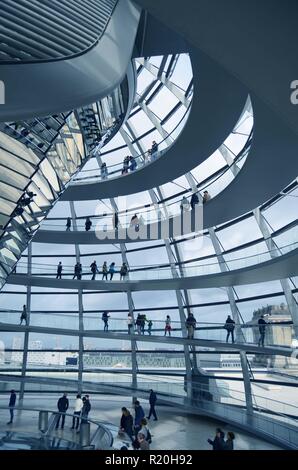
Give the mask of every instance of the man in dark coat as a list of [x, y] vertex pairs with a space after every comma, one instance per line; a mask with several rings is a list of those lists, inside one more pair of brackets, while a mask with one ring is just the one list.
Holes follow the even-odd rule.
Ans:
[[193, 193], [191, 197], [190, 206], [191, 204], [191, 209], [194, 209], [197, 204], [199, 203], [199, 199], [197, 194], [195, 193]]
[[231, 317], [229, 314], [228, 316], [224, 327], [227, 331], [226, 341], [227, 343], [231, 334], [232, 342], [233, 343], [235, 342], [234, 333], [235, 326], [235, 322]]
[[259, 346], [265, 347], [264, 346], [266, 331], [266, 327], [267, 323], [264, 318], [264, 315], [262, 315], [260, 319], [258, 321], [260, 336], [258, 343], [258, 347]]
[[[67, 410], [69, 406], [69, 400], [67, 399], [67, 395], [65, 392], [62, 397], [60, 397], [57, 403], [57, 407], [59, 412], [62, 413], [66, 413]], [[65, 414], [59, 414], [58, 417], [56, 425], [56, 429], [58, 429], [60, 421], [61, 416], [62, 416], [62, 420], [61, 429], [65, 428], [64, 427], [65, 419]]]
[[213, 446], [213, 450], [224, 450], [225, 446], [224, 435], [225, 435], [223, 431], [219, 428], [216, 429], [216, 434], [214, 440], [208, 439], [208, 443]]
[[155, 422], [158, 419], [156, 414], [155, 407], [157, 399], [156, 393], [151, 389], [150, 391], [149, 400], [150, 407], [149, 414], [147, 417], [147, 419], [150, 419], [151, 417], [151, 415], [153, 415]]
[[14, 413], [14, 409], [16, 401], [16, 395], [15, 390], [11, 390], [10, 398], [9, 403], [10, 417], [10, 421], [6, 424], [11, 424], [13, 423]]
[[[83, 405], [81, 413], [81, 425], [85, 423], [87, 423], [88, 417], [88, 415], [91, 409], [91, 403], [90, 405], [89, 395], [85, 395], [82, 400], [83, 401]], [[79, 430], [78, 428], [77, 433], [80, 433], [80, 429]]]
[[145, 416], [144, 410], [143, 409], [138, 400], [136, 400], [134, 405], [135, 411], [135, 418], [134, 423], [135, 431], [135, 435], [137, 438], [137, 435], [141, 428], [141, 421]]
[[63, 269], [62, 262], [60, 261], [57, 267], [57, 272], [56, 279], [62, 279], [62, 273]]

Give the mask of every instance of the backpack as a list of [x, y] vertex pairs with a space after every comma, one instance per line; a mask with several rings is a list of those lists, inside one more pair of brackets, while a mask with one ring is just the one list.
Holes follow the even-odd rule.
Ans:
[[225, 329], [228, 331], [233, 331], [235, 326], [234, 326], [235, 324], [231, 322], [226, 322], [224, 326], [224, 330]]

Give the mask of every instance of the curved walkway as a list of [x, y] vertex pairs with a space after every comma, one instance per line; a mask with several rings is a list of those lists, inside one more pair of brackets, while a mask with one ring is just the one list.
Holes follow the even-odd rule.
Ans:
[[204, 228], [218, 225], [256, 208], [278, 193], [292, 181], [298, 174], [298, 160], [297, 156], [298, 138], [296, 134], [260, 100], [251, 95], [254, 112], [254, 130], [252, 144], [248, 157], [242, 169], [237, 176], [220, 194], [206, 204], [204, 212]]
[[[204, 213], [202, 219], [202, 228], [207, 228], [224, 223], [258, 207], [277, 193], [298, 175], [298, 160], [297, 156], [298, 136], [265, 105], [255, 97], [251, 97], [254, 111], [254, 133], [250, 152], [242, 169], [226, 188], [204, 205]], [[197, 142], [194, 135], [186, 137], [183, 131], [180, 138], [163, 158], [165, 163], [171, 153], [171, 167], [176, 165], [175, 157], [172, 159], [178, 144], [182, 146], [184, 142], [193, 142], [196, 148]], [[146, 226], [147, 240], [148, 233], [159, 234], [156, 238], [162, 238], [162, 229], [157, 228], [161, 223], [154, 222]], [[169, 236], [175, 236], [172, 227], [179, 223], [180, 215], [169, 219]], [[149, 186], [156, 186], [159, 171], [156, 166], [156, 173], [152, 174]], [[182, 231], [184, 235], [196, 230], [193, 225], [188, 225], [186, 230]], [[79, 200], [80, 185], [73, 186], [72, 190]], [[128, 194], [141, 189], [134, 186], [132, 181]], [[181, 150], [180, 157], [182, 164], [188, 155]], [[164, 169], [167, 181], [171, 180], [169, 169]], [[133, 175], [139, 178], [140, 185], [144, 182], [141, 173]], [[121, 240], [127, 242], [136, 240], [130, 240], [124, 234]], [[88, 198], [93, 199], [92, 186], [88, 186], [91, 191]], [[97, 188], [97, 195], [102, 196], [101, 188]], [[118, 194], [115, 186], [113, 195]], [[152, 168], [159, 162], [151, 163]], [[113, 234], [108, 234], [113, 240]], [[147, 189], [145, 184], [142, 189]], [[64, 194], [68, 195], [68, 189]]]
[[296, 350], [290, 347], [272, 345], [264, 347], [260, 347], [252, 343], [227, 343], [223, 341], [202, 339], [191, 339], [173, 336], [169, 337], [153, 335], [144, 335], [108, 332], [95, 330], [85, 330], [81, 332], [76, 329], [70, 329], [41, 326], [36, 326], [32, 325], [28, 326], [4, 323], [0, 323], [0, 331], [5, 332], [25, 332], [56, 335], [107, 339], [114, 340], [131, 341], [132, 339], [136, 341], [153, 343], [186, 345], [188, 346], [205, 347], [219, 349], [226, 349], [230, 351], [243, 351], [250, 353], [273, 355], [278, 355], [287, 357], [291, 357]]
[[117, 4], [101, 37], [91, 48], [79, 55], [65, 60], [58, 60], [35, 63], [23, 63], [1, 64], [1, 79], [6, 85], [7, 100], [4, 106], [0, 106], [0, 121], [17, 121], [37, 116], [44, 116], [75, 109], [99, 100], [111, 93], [124, 77], [131, 58], [138, 27], [140, 14], [140, 8], [128, 0], [120, 0]]
[[140, 225], [138, 233], [134, 227], [120, 228], [117, 231], [113, 230], [103, 231], [101, 224], [97, 230], [95, 222], [93, 222], [96, 230], [84, 231], [65, 231], [65, 227], [60, 226], [62, 230], [52, 230], [40, 229], [36, 234], [34, 238], [35, 242], [45, 243], [74, 244], [96, 244], [127, 243], [139, 241], [152, 240], [177, 237], [202, 230], [203, 226], [204, 214], [202, 205], [197, 205], [194, 211], [184, 212], [183, 217], [180, 214], [172, 218], [156, 221], [149, 224]]
[[164, 184], [180, 176], [195, 167], [202, 162], [221, 146], [224, 141], [232, 131], [238, 120], [245, 105], [248, 93], [246, 89], [231, 75], [202, 53], [196, 50], [189, 49], [193, 69], [194, 93], [190, 113], [184, 128], [177, 139], [160, 158], [136, 171], [112, 180], [87, 183], [77, 183], [69, 186], [60, 200], [85, 200], [103, 198], [109, 198], [117, 196], [131, 194]]
[[60, 289], [71, 289], [100, 290], [116, 292], [123, 292], [165, 290], [194, 289], [251, 284], [282, 279], [298, 275], [298, 247], [288, 253], [267, 261], [256, 264], [231, 271], [221, 272], [213, 274], [190, 276], [185, 277], [136, 280], [115, 281], [89, 280], [56, 279], [48, 276], [51, 274], [37, 275], [13, 274], [9, 276], [7, 283], [15, 285], [46, 287]]

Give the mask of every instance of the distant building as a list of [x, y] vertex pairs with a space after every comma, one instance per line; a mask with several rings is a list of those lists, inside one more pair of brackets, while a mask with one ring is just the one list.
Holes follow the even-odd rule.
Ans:
[[[251, 329], [252, 341], [257, 344], [260, 336], [258, 325], [258, 320], [263, 315], [269, 326], [266, 327], [265, 346], [270, 345], [291, 346], [294, 332], [292, 322], [292, 318], [287, 306], [283, 302], [279, 305], [268, 305], [254, 311], [252, 320], [247, 323], [247, 325], [257, 325]], [[258, 354], [254, 356], [253, 365], [264, 366], [270, 368], [285, 368], [294, 366], [291, 358], [280, 356]], [[275, 325], [282, 322], [284, 324]]]

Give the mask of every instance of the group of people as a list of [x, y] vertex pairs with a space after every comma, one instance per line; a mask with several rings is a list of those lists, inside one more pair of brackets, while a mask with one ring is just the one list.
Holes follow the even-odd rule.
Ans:
[[[71, 429], [76, 429], [79, 433], [79, 428], [81, 423], [87, 422], [88, 416], [91, 409], [91, 405], [88, 393], [82, 397], [81, 394], [77, 394], [75, 402]], [[60, 420], [61, 418], [61, 429], [64, 428], [66, 413], [69, 407], [69, 401], [67, 397], [67, 393], [65, 393], [58, 399], [57, 406], [59, 412], [56, 423], [55, 429], [59, 428]]]
[[[135, 325], [137, 329], [137, 333], [140, 334], [144, 335], [145, 333], [145, 326], [147, 322], [147, 328], [148, 326], [147, 331], [149, 335], [151, 335], [153, 323], [151, 319], [147, 319], [146, 314], [143, 314], [139, 313], [135, 321]], [[130, 335], [133, 327], [133, 321], [132, 316], [129, 312], [127, 321], [128, 325], [128, 332]]]
[[[198, 203], [199, 205], [199, 198], [197, 193], [193, 193], [191, 197], [190, 202], [184, 195], [181, 201], [180, 206], [181, 212], [185, 212], [189, 210], [191, 207], [192, 211]], [[202, 203], [204, 204], [210, 200], [211, 196], [207, 190], [203, 192]]]
[[[134, 214], [131, 218], [130, 223], [130, 227], [134, 227], [135, 231], [139, 231], [139, 225], [143, 223], [143, 219], [141, 215], [139, 218], [137, 214]], [[118, 230], [119, 224], [119, 217], [117, 212], [114, 212], [112, 218], [112, 222], [114, 230]], [[85, 231], [89, 232], [91, 228], [93, 224], [92, 225], [92, 220], [88, 216], [85, 221]], [[71, 229], [72, 224], [72, 220], [69, 216], [66, 221], [66, 231], [70, 231]]]
[[[132, 314], [128, 312], [127, 322], [128, 330], [128, 334], [132, 334], [134, 325], [136, 325], [137, 333], [143, 335], [145, 334], [145, 327], [147, 322], [147, 332], [150, 336], [152, 332], [153, 323], [151, 319], [147, 319], [146, 314], [138, 313], [136, 320], [134, 321]], [[185, 322], [188, 339], [193, 339], [196, 326], [196, 320], [193, 313], [189, 312]], [[227, 330], [226, 341], [228, 344], [230, 336], [233, 344], [235, 341], [235, 337], [234, 333], [235, 327], [235, 321], [228, 315], [223, 328]], [[266, 325], [268, 325], [262, 314], [258, 321], [259, 332], [260, 334], [258, 342], [258, 346], [264, 347], [266, 332]], [[105, 261], [104, 263], [102, 273], [104, 278], [107, 280], [108, 273], [110, 273], [110, 280], [112, 280], [115, 270], [115, 263], [111, 263], [109, 270]], [[167, 315], [165, 320], [164, 335], [172, 336], [171, 335], [172, 328], [170, 315]], [[24, 323], [28, 324], [27, 306], [24, 304], [20, 318], [20, 325]], [[125, 279], [128, 272], [128, 268], [125, 262], [123, 263], [120, 270], [120, 280]], [[104, 331], [108, 331], [108, 321], [110, 316], [108, 312], [104, 311], [102, 315], [102, 319], [104, 323]], [[82, 271], [82, 267], [80, 263], [76, 263], [74, 276], [81, 280]], [[92, 280], [94, 280], [96, 275], [98, 272], [96, 261], [94, 261], [90, 266], [92, 274]], [[56, 278], [62, 278], [62, 264], [60, 261], [57, 268], [57, 274]]]
[[[185, 324], [187, 332], [187, 337], [188, 339], [192, 339], [194, 338], [194, 334], [196, 327], [196, 320], [193, 314], [194, 313], [189, 312], [188, 316], [186, 319]], [[167, 315], [166, 318], [165, 323], [165, 327], [164, 336], [169, 335], [167, 336], [171, 336], [172, 327], [171, 324], [171, 320], [170, 315]]]
[[[156, 411], [157, 395], [155, 391], [151, 388], [149, 396], [149, 404], [150, 406], [148, 415], [145, 418], [145, 413], [143, 408], [137, 399], [134, 403], [134, 418], [126, 406], [121, 408], [122, 412], [118, 434], [120, 438], [128, 437], [131, 442], [123, 446], [120, 450], [127, 450], [130, 445], [135, 449], [142, 450], [150, 450], [150, 445], [152, 442], [152, 435], [148, 426], [148, 422], [153, 415], [154, 421], [158, 420]], [[89, 414], [91, 410], [91, 405], [88, 393], [82, 397], [82, 394], [78, 393], [74, 404], [71, 429], [79, 432], [81, 424], [87, 422]], [[213, 450], [233, 450], [235, 436], [233, 432], [229, 431], [225, 441], [225, 433], [218, 427], [214, 438], [206, 441], [211, 445]], [[61, 421], [61, 429], [64, 429], [66, 414], [69, 408], [69, 400], [66, 392], [57, 400], [57, 406], [58, 412], [55, 429], [58, 429]], [[10, 393], [9, 403], [10, 419], [7, 424], [12, 424], [13, 422], [17, 396], [13, 388]]]
[[[114, 262], [113, 262], [108, 266], [106, 260], [103, 264], [101, 274], [102, 272], [102, 280], [108, 280], [108, 273], [110, 276], [110, 280], [112, 280], [115, 272], [116, 272], [116, 266]], [[122, 267], [121, 265], [119, 273], [120, 275], [120, 280], [125, 280], [126, 277], [128, 273], [128, 268], [127, 263], [123, 262]], [[90, 266], [92, 274], [92, 280], [95, 280], [97, 272], [98, 273], [100, 273], [97, 266], [95, 259], [92, 264]]]
[[[113, 262], [108, 266], [106, 261], [104, 261], [101, 271], [99, 270], [97, 264], [95, 259], [90, 266], [91, 273], [92, 275], [91, 280], [96, 280], [96, 274], [102, 274], [102, 280], [108, 280], [108, 274], [109, 276], [109, 280], [112, 280], [114, 275], [116, 271], [116, 266], [114, 262]], [[79, 262], [77, 262], [74, 267], [73, 279], [81, 280], [83, 271], [82, 264]], [[120, 280], [125, 280], [129, 270], [127, 265], [124, 261], [119, 271], [120, 276]], [[57, 266], [56, 279], [62, 279], [63, 266], [61, 260]]]
[[213, 450], [234, 450], [234, 442], [235, 436], [233, 432], [228, 432], [227, 434], [227, 438], [225, 441], [225, 434], [219, 427], [218, 429], [217, 427], [215, 436], [213, 440], [208, 438], [207, 442], [212, 446]]
[[[132, 314], [128, 312], [127, 320], [128, 334], [132, 334], [134, 331], [134, 326], [136, 326], [136, 330], [138, 334], [143, 335], [145, 334], [146, 322], [147, 324], [147, 331], [148, 335], [152, 334], [153, 323], [151, 319], [147, 319], [146, 314], [138, 313], [136, 318], [134, 321]], [[185, 322], [185, 326], [187, 331], [187, 338], [193, 340], [197, 322], [192, 312], [189, 312]], [[227, 330], [226, 342], [229, 342], [230, 336], [233, 344], [235, 341], [234, 333], [235, 327], [235, 322], [229, 314], [223, 327]], [[264, 346], [266, 327], [267, 323], [264, 319], [264, 314], [258, 321], [260, 336], [258, 343], [259, 346]], [[164, 330], [164, 336], [171, 336], [172, 327], [170, 315], [166, 315]], [[102, 315], [102, 319], [104, 323], [104, 331], [108, 331], [108, 322], [110, 315], [105, 311]]]
[[[180, 204], [180, 208], [182, 212], [187, 212], [191, 207], [192, 211], [198, 203], [199, 205], [199, 198], [197, 193], [193, 193], [189, 202], [187, 198], [184, 195]], [[139, 227], [142, 222], [142, 217], [139, 218], [137, 214], [134, 214], [131, 218], [130, 227], [135, 227], [135, 231], [139, 231]], [[119, 221], [119, 217], [117, 212], [114, 212], [112, 218], [113, 228], [118, 231]], [[90, 217], [86, 217], [85, 224], [85, 231], [90, 231], [92, 225], [92, 221]], [[202, 200], [203, 204], [209, 201], [211, 197], [208, 191], [204, 191]], [[70, 231], [72, 224], [72, 220], [69, 216], [66, 221], [66, 231]], [[132, 157], [125, 157], [128, 158], [134, 158]]]
[[[91, 405], [88, 393], [82, 397], [82, 394], [77, 394], [74, 406], [73, 414], [72, 425], [71, 429], [76, 429], [79, 433], [80, 424], [86, 422], [87, 422], [88, 416], [91, 409]], [[66, 415], [65, 414], [69, 408], [69, 400], [67, 397], [67, 393], [65, 393], [57, 400], [57, 407], [59, 414], [57, 415], [57, 419], [55, 429], [59, 429], [60, 419], [61, 421], [61, 429], [64, 429]], [[14, 417], [14, 411], [16, 404], [17, 395], [14, 389], [11, 389], [8, 407], [10, 412], [10, 420], [6, 424], [12, 424]]]
[[26, 191], [21, 198], [18, 203], [18, 204], [14, 210], [13, 213], [14, 216], [19, 216], [23, 214], [24, 210], [25, 207], [30, 206], [30, 205], [33, 201], [35, 196], [37, 196], [37, 194], [36, 194], [31, 191]]
[[[145, 334], [146, 323], [148, 336], [152, 334], [153, 321], [147, 318], [146, 314], [138, 313], [135, 321], [131, 313], [128, 313], [127, 320], [128, 334], [132, 334], [134, 331], [134, 325], [138, 334], [143, 335]], [[185, 324], [188, 335], [188, 339], [193, 339], [196, 326], [196, 320], [192, 312], [190, 312], [186, 320]], [[171, 336], [172, 327], [171, 323], [171, 319], [170, 315], [166, 315], [164, 330], [164, 336]], [[104, 323], [104, 331], [108, 331], [108, 323], [110, 316], [108, 312], [104, 311], [102, 315], [102, 319]]]
[[126, 156], [123, 161], [123, 166], [121, 174], [123, 175], [128, 174], [129, 171], [132, 172], [136, 170], [137, 168], [137, 163], [136, 159], [132, 156]]
[[[267, 321], [264, 319], [264, 315], [261, 315], [261, 316], [258, 321], [258, 326], [260, 335], [259, 337], [258, 344], [259, 348], [260, 346], [264, 347], [265, 342], [266, 330]], [[230, 336], [233, 344], [235, 341], [234, 333], [235, 327], [235, 321], [230, 317], [232, 316], [228, 315], [225, 323], [224, 328], [227, 332], [226, 341], [228, 343]]]
[[[136, 158], [131, 155], [127, 155], [123, 160], [123, 164], [121, 172], [122, 175], [125, 175], [136, 170], [138, 166], [138, 164]], [[157, 158], [158, 152], [158, 144], [154, 140], [151, 147], [145, 155], [145, 163], [150, 163], [148, 162], [153, 161]], [[108, 168], [105, 162], [103, 162], [100, 167], [100, 171], [101, 179], [103, 180], [107, 179], [108, 175]]]
[[144, 155], [144, 163], [147, 164], [155, 160], [158, 156], [158, 145], [155, 140], [154, 142], [153, 140], [151, 147]]
[[[85, 231], [90, 231], [90, 230], [92, 226], [92, 222], [90, 218], [91, 217], [86, 217], [85, 224]], [[66, 231], [71, 231], [72, 221], [71, 217], [67, 217], [66, 222]]]
[[149, 398], [149, 403], [150, 407], [149, 412], [147, 418], [145, 418], [145, 413], [143, 408], [138, 400], [135, 401], [134, 406], [134, 418], [126, 407], [122, 407], [122, 414], [120, 422], [119, 432], [119, 436], [122, 437], [128, 436], [134, 449], [146, 450], [150, 450], [150, 445], [152, 441], [152, 436], [150, 431], [148, 427], [148, 419], [149, 421], [152, 415], [154, 418], [154, 422], [158, 420], [155, 408], [157, 400], [157, 395], [151, 388]]

